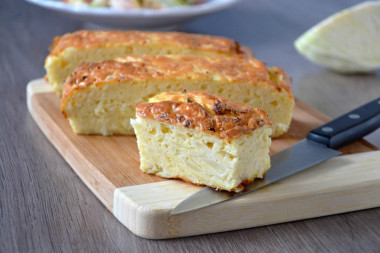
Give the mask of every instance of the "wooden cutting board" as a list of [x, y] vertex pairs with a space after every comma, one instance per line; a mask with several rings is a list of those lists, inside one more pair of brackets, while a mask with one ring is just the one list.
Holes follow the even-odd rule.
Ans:
[[[171, 210], [181, 201], [202, 188], [179, 180], [169, 180], [142, 173], [139, 169], [139, 154], [134, 136], [80, 136], [73, 133], [68, 122], [60, 112], [60, 101], [47, 83], [42, 78], [29, 83], [27, 87], [27, 101], [29, 110], [34, 119], [49, 140], [67, 161], [82, 180], [109, 210], [114, 214], [117, 219], [134, 233], [142, 237], [154, 239], [178, 237], [232, 230], [279, 223], [375, 207], [380, 206], [380, 152], [372, 145], [363, 140], [356, 142], [341, 149], [344, 155], [330, 160], [266, 188], [217, 205], [187, 213], [170, 216]], [[270, 150], [272, 154], [286, 148], [304, 138], [307, 132], [329, 120], [329, 118], [303, 103], [297, 100], [290, 130], [286, 135], [274, 140]]]

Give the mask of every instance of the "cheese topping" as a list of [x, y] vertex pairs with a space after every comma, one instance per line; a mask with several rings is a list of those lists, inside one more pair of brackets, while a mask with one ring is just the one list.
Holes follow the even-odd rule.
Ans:
[[102, 46], [106, 45], [111, 47], [111, 46], [119, 44], [126, 44], [131, 45], [138, 44], [142, 45], [153, 44], [158, 44], [162, 46], [167, 45], [179, 46], [185, 49], [193, 49], [205, 51], [215, 51], [226, 54], [243, 54], [243, 51], [238, 43], [232, 40], [226, 38], [213, 36], [193, 34], [189, 34], [177, 32], [153, 32], [131, 31], [100, 31], [82, 30], [70, 34], [66, 34], [61, 37], [56, 37], [51, 47], [51, 55], [56, 55], [70, 47], [79, 48]]
[[141, 103], [136, 105], [136, 114], [141, 117], [152, 119], [162, 122], [178, 125], [188, 128], [196, 129], [211, 134], [228, 141], [238, 138], [253, 131], [254, 130], [265, 125], [272, 125], [266, 113], [262, 110], [245, 105], [241, 103], [236, 103], [224, 98], [203, 92], [195, 91], [191, 92], [164, 92], [150, 99], [150, 103]]

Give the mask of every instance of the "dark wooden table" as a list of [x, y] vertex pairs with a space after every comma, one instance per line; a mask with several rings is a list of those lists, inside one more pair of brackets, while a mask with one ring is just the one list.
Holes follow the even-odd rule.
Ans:
[[[27, 82], [44, 75], [43, 63], [53, 36], [83, 28], [83, 24], [19, 0], [0, 0], [0, 7], [0, 144], [0, 252], [111, 252], [159, 252], [270, 252], [380, 252], [380, 208], [360, 211], [282, 224], [222, 233], [177, 239], [157, 241], [142, 239], [134, 235], [118, 222], [81, 181], [44, 136], [27, 112], [25, 89]], [[343, 113], [380, 95], [380, 74], [344, 76], [327, 71], [304, 60], [293, 48], [293, 41], [304, 31], [330, 14], [354, 4], [355, 0], [339, 1], [319, 1], [305, 0], [281, 1], [245, 0], [228, 10], [196, 20], [182, 27], [181, 31], [220, 35], [233, 38], [250, 47], [258, 58], [272, 65], [277, 65], [286, 69], [294, 79], [293, 90], [297, 97], [332, 117]], [[374, 144], [380, 145], [379, 132], [368, 137]]]

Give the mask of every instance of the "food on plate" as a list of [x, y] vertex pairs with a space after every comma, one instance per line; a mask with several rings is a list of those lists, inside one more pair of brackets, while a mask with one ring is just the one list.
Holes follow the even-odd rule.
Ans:
[[61, 97], [63, 83], [76, 67], [84, 62], [93, 62], [105, 60], [110, 60], [120, 56], [131, 55], [142, 55], [146, 54], [157, 55], [207, 55], [240, 56], [251, 57], [252, 53], [247, 49], [241, 46], [236, 42], [226, 38], [213, 36], [181, 33], [177, 32], [152, 32], [130, 31], [95, 31], [84, 30], [66, 34], [60, 37], [56, 37], [51, 47], [51, 52], [46, 59], [45, 64], [45, 68], [47, 72], [46, 78], [53, 87], [57, 94]]
[[167, 178], [180, 178], [186, 181], [201, 185], [206, 185], [218, 189], [237, 192], [243, 190], [244, 186], [257, 178], [262, 178], [270, 167], [269, 149], [271, 142], [271, 124], [268, 116], [263, 110], [250, 107], [241, 103], [236, 103], [224, 98], [203, 92], [194, 91], [190, 92], [166, 92], [151, 98], [148, 103], [136, 104], [136, 119], [130, 119], [135, 131], [140, 155], [140, 168], [144, 172]]
[[133, 0], [109, 0], [110, 4], [110, 7], [117, 9], [124, 10], [139, 9], [140, 7], [140, 3], [138, 3], [143, 1]]
[[124, 10], [137, 9], [141, 8], [154, 9], [161, 9], [182, 6], [187, 6], [191, 5], [200, 4], [204, 2], [205, 1], [197, 0], [138, 0], [140, 1], [134, 0], [110, 0], [110, 7], [112, 8]]
[[71, 4], [87, 6], [94, 7], [110, 7], [115, 9], [126, 10], [130, 10], [143, 8], [152, 9], [160, 9], [173, 7], [184, 6], [200, 4], [205, 2], [201, 0], [62, 0], [63, 2]]
[[295, 41], [295, 47], [301, 54], [311, 61], [315, 63], [331, 69], [338, 72], [348, 73], [363, 72], [371, 72], [380, 69], [380, 1], [364, 2], [335, 14], [324, 20], [310, 29]]
[[61, 0], [64, 2], [70, 4], [79, 5], [95, 7], [109, 7], [109, 0]]
[[244, 103], [256, 108], [260, 108], [268, 113], [273, 123], [273, 136], [278, 136], [286, 132], [290, 124], [294, 102], [289, 79], [286, 73], [280, 67], [269, 68], [263, 63], [253, 58], [246, 59], [241, 57], [206, 56], [202, 57], [190, 56], [158, 56], [147, 55], [143, 56], [131, 56], [121, 57], [114, 60], [94, 63], [84, 63], [77, 67], [64, 84], [61, 108], [63, 113], [67, 117], [74, 132], [80, 134], [101, 134], [105, 135], [120, 134], [135, 134], [129, 120], [135, 116], [135, 104], [146, 102], [152, 97], [160, 92], [185, 89], [189, 91], [199, 90], [223, 96], [235, 101]]

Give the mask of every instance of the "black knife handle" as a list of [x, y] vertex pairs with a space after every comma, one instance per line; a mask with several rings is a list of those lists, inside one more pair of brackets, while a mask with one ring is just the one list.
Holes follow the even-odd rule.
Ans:
[[337, 118], [309, 132], [306, 138], [326, 145], [329, 147], [334, 149], [359, 139], [372, 132], [380, 127], [380, 97]]

